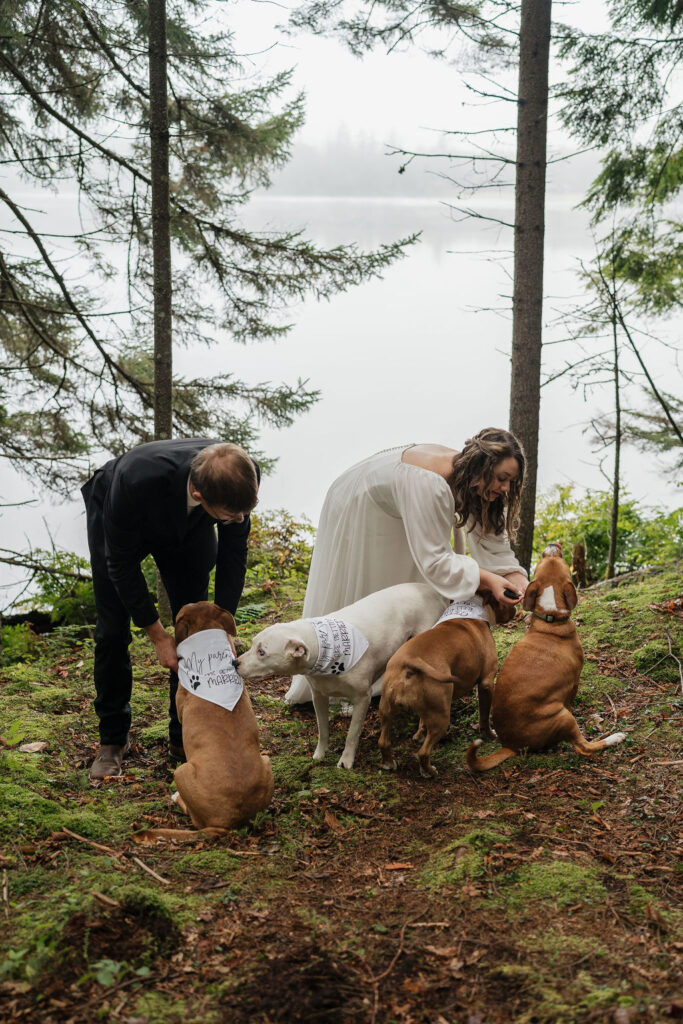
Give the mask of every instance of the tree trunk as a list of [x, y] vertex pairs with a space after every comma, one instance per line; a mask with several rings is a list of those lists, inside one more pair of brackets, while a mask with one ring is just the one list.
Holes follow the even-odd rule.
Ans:
[[[172, 294], [169, 198], [169, 134], [167, 96], [166, 0], [149, 0], [149, 61], [152, 221], [154, 322], [154, 439], [169, 439], [172, 435]], [[161, 620], [166, 626], [172, 618], [167, 594], [157, 570], [157, 600]]]
[[[614, 578], [617, 546], [617, 537], [619, 506], [620, 467], [621, 433], [621, 410], [619, 380], [619, 357], [617, 323], [616, 311], [613, 311], [612, 317], [613, 339], [613, 362], [615, 401], [615, 448], [612, 501], [609, 550], [606, 579]], [[614, 279], [611, 286], [615, 287]]]
[[523, 445], [526, 455], [526, 477], [521, 506], [521, 523], [515, 549], [520, 562], [528, 569], [532, 552], [537, 472], [542, 331], [545, 191], [549, 54], [552, 0], [522, 0], [521, 8], [515, 206], [515, 224], [512, 358], [511, 362], [510, 429]]

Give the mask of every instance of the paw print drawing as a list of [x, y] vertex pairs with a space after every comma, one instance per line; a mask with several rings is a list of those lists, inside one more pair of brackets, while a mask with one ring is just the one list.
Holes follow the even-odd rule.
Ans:
[[189, 675], [190, 682], [193, 689], [195, 691], [197, 690], [201, 682], [200, 678], [197, 674], [191, 673]]
[[339, 675], [345, 671], [345, 667], [342, 661], [338, 661], [332, 663], [330, 670], [332, 674]]

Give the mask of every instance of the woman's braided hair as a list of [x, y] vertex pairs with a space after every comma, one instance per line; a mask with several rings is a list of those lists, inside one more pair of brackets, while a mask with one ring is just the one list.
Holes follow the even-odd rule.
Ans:
[[[514, 539], [519, 521], [519, 509], [525, 469], [525, 457], [522, 447], [514, 435], [504, 430], [495, 428], [486, 428], [466, 441], [461, 451], [454, 456], [452, 470], [448, 482], [453, 492], [455, 501], [455, 526], [464, 526], [473, 515], [475, 521], [481, 523], [483, 535], [490, 532], [500, 535], [506, 530], [509, 536]], [[484, 491], [488, 490], [493, 481], [495, 466], [508, 457], [516, 458], [519, 466], [518, 474], [510, 483], [509, 493], [491, 502], [482, 499], [475, 488], [478, 483], [482, 482]]]

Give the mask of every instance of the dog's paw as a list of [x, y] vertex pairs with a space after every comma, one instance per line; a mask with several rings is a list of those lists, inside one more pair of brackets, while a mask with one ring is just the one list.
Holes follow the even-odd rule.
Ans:
[[344, 768], [349, 770], [353, 768], [354, 760], [354, 756], [343, 753], [338, 762], [337, 763], [337, 768]]
[[381, 769], [385, 771], [397, 771], [397, 762], [394, 758], [390, 761], [383, 761], [381, 765]]
[[174, 803], [177, 803], [181, 794], [177, 791], [172, 794], [171, 798]]
[[327, 750], [317, 746], [312, 756], [312, 759], [317, 761], [324, 760], [325, 756], [326, 756]]
[[497, 733], [491, 728], [487, 728], [489, 729], [481, 730], [482, 735], [488, 739], [492, 741], [497, 740]]
[[424, 778], [430, 779], [438, 777], [438, 772], [436, 768], [432, 765], [430, 770], [424, 768], [420, 764], [420, 775]]

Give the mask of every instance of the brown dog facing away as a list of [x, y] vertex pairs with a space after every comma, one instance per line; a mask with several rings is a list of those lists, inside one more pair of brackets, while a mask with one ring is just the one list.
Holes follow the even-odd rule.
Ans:
[[477, 757], [476, 750], [482, 741], [475, 741], [467, 751], [466, 760], [471, 771], [480, 772], [492, 768], [522, 750], [540, 751], [564, 741], [569, 741], [578, 753], [588, 755], [623, 741], [626, 734], [616, 733], [597, 741], [586, 741], [570, 709], [576, 695], [584, 660], [583, 650], [570, 614], [577, 603], [577, 593], [571, 581], [570, 569], [563, 557], [559, 545], [551, 544], [544, 551], [533, 580], [525, 593], [523, 607], [532, 614], [531, 623], [526, 633], [511, 650], [501, 666], [493, 696], [492, 721], [503, 748], [487, 757]]
[[466, 617], [449, 618], [404, 643], [389, 661], [385, 672], [379, 709], [381, 731], [378, 745], [382, 754], [382, 769], [396, 770], [391, 741], [392, 720], [397, 710], [409, 711], [419, 716], [420, 723], [414, 740], [425, 738], [417, 754], [422, 777], [433, 777], [438, 774], [430, 759], [432, 749], [445, 734], [450, 724], [450, 711], [453, 695], [464, 696], [478, 686], [480, 731], [489, 738], [496, 738], [488, 726], [494, 680], [498, 665], [497, 653], [490, 626], [510, 621], [515, 615], [516, 607], [500, 604], [485, 592], [482, 603], [470, 602], [455, 603], [450, 607], [454, 612], [478, 610], [486, 614], [486, 619]]
[[[177, 713], [182, 726], [186, 763], [179, 765], [174, 774], [177, 791], [173, 798], [181, 809], [189, 815], [193, 824], [205, 834], [222, 835], [228, 830], [244, 824], [269, 805], [275, 788], [269, 757], [260, 754], [258, 725], [246, 687], [231, 711], [196, 695], [179, 684], [176, 699]], [[176, 617], [175, 628], [176, 645], [199, 632], [220, 629], [233, 636], [237, 633], [232, 614], [212, 603], [203, 601], [183, 606]], [[144, 838], [194, 838], [202, 835], [186, 830], [154, 829], [144, 832]]]

